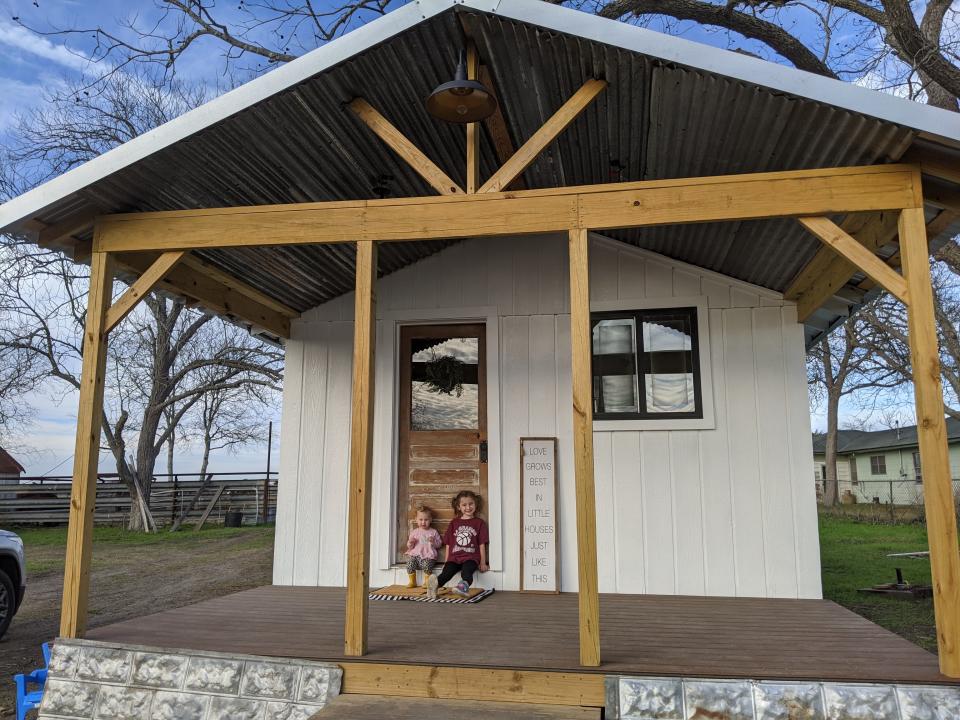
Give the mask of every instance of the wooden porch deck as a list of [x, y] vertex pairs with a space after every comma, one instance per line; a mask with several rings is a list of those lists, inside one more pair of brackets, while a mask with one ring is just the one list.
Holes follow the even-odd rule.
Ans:
[[475, 606], [370, 601], [369, 654], [361, 659], [343, 657], [344, 590], [340, 588], [264, 587], [90, 630], [88, 639], [164, 647], [365, 663], [660, 676], [922, 683], [955, 683], [939, 673], [935, 656], [830, 601], [631, 595], [601, 595], [601, 667], [593, 669], [579, 667], [577, 598], [574, 594], [540, 595], [499, 592]]

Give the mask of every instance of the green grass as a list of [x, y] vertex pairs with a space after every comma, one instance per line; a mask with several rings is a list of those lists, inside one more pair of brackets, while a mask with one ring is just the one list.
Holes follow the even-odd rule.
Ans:
[[930, 565], [928, 559], [888, 558], [889, 553], [927, 550], [926, 528], [920, 525], [888, 525], [868, 523], [821, 514], [819, 519], [823, 586], [824, 596], [931, 651], [936, 652], [936, 641], [932, 600], [901, 600], [859, 593], [857, 589], [896, 581], [895, 568], [901, 567], [906, 581], [915, 584], [931, 584]]
[[[238, 548], [268, 547], [273, 543], [274, 525], [252, 527], [230, 528], [212, 526], [198, 532], [189, 527], [176, 533], [170, 533], [165, 528], [155, 533], [146, 533], [131, 531], [118, 527], [95, 527], [93, 533], [94, 544], [104, 546], [165, 546], [188, 547], [201, 544], [205, 540], [222, 540], [241, 537], [244, 541], [238, 544]], [[28, 553], [31, 548], [63, 548], [66, 544], [67, 527], [31, 528], [15, 529], [23, 540]]]

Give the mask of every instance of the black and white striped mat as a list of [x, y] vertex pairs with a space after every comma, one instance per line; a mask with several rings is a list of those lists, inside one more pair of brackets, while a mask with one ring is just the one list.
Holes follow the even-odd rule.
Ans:
[[453, 593], [447, 593], [434, 599], [429, 598], [425, 595], [410, 596], [400, 595], [392, 593], [382, 593], [378, 591], [371, 592], [368, 596], [370, 600], [381, 600], [396, 601], [400, 600], [427, 603], [470, 604], [479, 602], [495, 592], [494, 588], [489, 588], [484, 590], [476, 595], [468, 598], [457, 595]]

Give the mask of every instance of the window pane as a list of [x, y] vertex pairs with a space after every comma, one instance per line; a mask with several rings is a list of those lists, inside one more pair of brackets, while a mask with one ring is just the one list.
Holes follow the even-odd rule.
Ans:
[[639, 413], [639, 402], [636, 348], [636, 324], [634, 318], [612, 318], [598, 321], [593, 328], [593, 335], [594, 411], [606, 413]]
[[643, 321], [643, 350], [646, 354], [646, 364], [650, 373], [643, 376], [646, 393], [646, 409], [648, 413], [690, 413], [696, 411], [695, 381], [693, 369], [691, 318], [686, 314], [663, 313]]
[[411, 431], [478, 429], [479, 404], [478, 385], [479, 338], [439, 338], [421, 339], [412, 340], [411, 395]]

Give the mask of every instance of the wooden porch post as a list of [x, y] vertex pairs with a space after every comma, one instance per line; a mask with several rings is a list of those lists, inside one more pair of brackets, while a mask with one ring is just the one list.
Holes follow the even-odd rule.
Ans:
[[950, 677], [960, 677], [960, 556], [945, 423], [936, 324], [933, 304], [925, 221], [922, 208], [908, 208], [901, 212], [899, 222], [900, 248], [903, 272], [909, 292], [908, 317], [909, 341], [913, 374], [918, 436], [928, 534], [940, 668], [942, 673]]
[[588, 247], [588, 230], [574, 229], [569, 231], [573, 414], [573, 433], [578, 556], [580, 663], [585, 666], [598, 666], [600, 662], [598, 583], [596, 537], [596, 516], [594, 478], [591, 358], [591, 334]]
[[377, 269], [377, 248], [374, 241], [357, 241], [355, 300], [350, 461], [350, 490], [348, 510], [348, 552], [345, 629], [345, 656], [363, 656], [367, 649], [367, 614], [369, 585], [368, 572], [369, 566], [372, 457], [374, 376], [373, 365], [375, 338], [375, 299], [374, 292]]
[[61, 612], [60, 636], [67, 638], [80, 638], [85, 633], [87, 620], [89, 579], [99, 451], [100, 443], [108, 331], [106, 321], [112, 295], [113, 259], [107, 252], [93, 252], [91, 260], [91, 274], [86, 323], [83, 341], [82, 364], [76, 438]]

